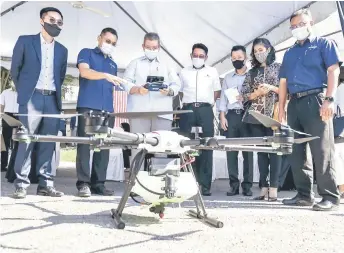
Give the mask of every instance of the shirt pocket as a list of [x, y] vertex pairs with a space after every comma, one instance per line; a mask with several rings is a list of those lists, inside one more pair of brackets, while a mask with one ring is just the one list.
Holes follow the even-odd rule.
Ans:
[[303, 65], [307, 67], [319, 66], [321, 63], [321, 55], [320, 48], [316, 47], [309, 47], [305, 52], [305, 53], [303, 61]]

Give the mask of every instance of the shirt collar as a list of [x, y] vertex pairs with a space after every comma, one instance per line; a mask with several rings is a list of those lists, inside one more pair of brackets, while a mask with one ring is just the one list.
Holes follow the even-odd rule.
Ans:
[[53, 38], [53, 41], [51, 43], [47, 43], [43, 37], [41, 32], [40, 34], [40, 38], [41, 46], [43, 44], [50, 45], [54, 45], [55, 41]]
[[155, 61], [159, 63], [160, 63], [160, 59], [158, 55], [155, 59], [154, 59], [151, 61], [147, 56], [143, 56], [142, 60], [149, 61], [151, 62]]
[[236, 76], [242, 76], [246, 75], [248, 71], [248, 67], [246, 65], [246, 69], [244, 73], [240, 74], [237, 73], [236, 70], [234, 70], [232, 75], [233, 77]]
[[316, 39], [316, 36], [311, 33], [308, 38], [304, 41], [303, 45], [300, 45], [297, 40], [295, 43], [295, 45], [303, 46], [304, 45], [308, 42], [311, 43]]

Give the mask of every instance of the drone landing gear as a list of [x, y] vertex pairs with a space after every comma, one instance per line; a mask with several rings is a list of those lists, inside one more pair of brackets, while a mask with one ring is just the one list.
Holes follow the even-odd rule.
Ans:
[[[138, 157], [134, 159], [132, 168], [131, 169], [129, 179], [126, 185], [124, 193], [117, 208], [118, 209], [111, 209], [112, 218], [113, 218], [116, 228], [121, 229], [125, 229], [125, 224], [122, 218], [122, 214], [129, 196], [134, 185], [135, 185], [136, 177], [140, 170], [142, 164], [146, 155], [146, 151], [142, 150], [137, 155]], [[189, 215], [195, 218], [200, 219], [209, 224], [217, 228], [223, 228], [223, 223], [215, 219], [209, 217], [205, 210], [205, 206], [199, 189], [197, 193], [194, 197], [196, 207], [196, 211], [192, 210], [189, 211]], [[154, 213], [159, 214], [160, 219], [164, 217], [165, 204], [158, 204], [160, 205], [151, 206], [149, 210]], [[185, 168], [186, 172], [192, 172], [194, 179], [195, 177], [191, 164], [187, 164]], [[187, 162], [185, 155], [181, 156], [183, 162]]]
[[[222, 228], [223, 226], [223, 222], [217, 220], [209, 217], [208, 216], [207, 211], [206, 213], [204, 202], [199, 189], [197, 193], [193, 198], [195, 203], [196, 209], [196, 211], [192, 210], [189, 210], [189, 215], [192, 217], [203, 220], [204, 222], [217, 228]], [[191, 163], [186, 166], [186, 170], [192, 172], [195, 178]], [[182, 155], [182, 160], [185, 161], [186, 161], [186, 159], [184, 155]]]

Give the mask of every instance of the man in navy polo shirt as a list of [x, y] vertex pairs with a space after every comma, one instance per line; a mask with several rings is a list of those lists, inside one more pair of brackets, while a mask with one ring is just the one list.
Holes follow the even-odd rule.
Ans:
[[[333, 98], [335, 96], [341, 62], [339, 58], [339, 52], [335, 42], [326, 38], [317, 37], [312, 34], [312, 27], [313, 23], [310, 12], [306, 9], [302, 9], [291, 16], [290, 21], [292, 34], [298, 41], [285, 53], [280, 73], [279, 102], [279, 107], [284, 108], [286, 103], [287, 91], [290, 93], [290, 101], [288, 107], [287, 121], [291, 128], [311, 134], [320, 138], [309, 142], [316, 172], [316, 178], [319, 194], [322, 198], [321, 202], [314, 205], [312, 210], [323, 211], [337, 210], [340, 199], [335, 178], [334, 157], [334, 138], [332, 118], [334, 109]], [[283, 203], [287, 205], [312, 206], [314, 202], [314, 194], [312, 190], [313, 182], [313, 167], [305, 166], [306, 156], [306, 144], [294, 145], [293, 153], [289, 156], [295, 183], [298, 193], [294, 198], [284, 200]], [[285, 110], [280, 110], [279, 121], [285, 121]]]
[[[113, 103], [113, 93], [114, 85], [118, 85], [117, 72], [117, 66], [112, 57], [118, 38], [117, 32], [111, 28], [104, 28], [98, 38], [98, 47], [91, 49], [86, 48], [81, 50], [78, 56], [77, 65], [80, 71], [79, 86], [79, 91], [77, 105], [77, 109], [78, 113], [82, 113], [90, 111], [99, 112], [103, 111], [110, 112], [114, 112]], [[92, 172], [90, 166], [90, 150], [89, 145], [78, 144], [77, 148], [76, 167], [78, 180], [76, 184], [80, 197], [87, 197], [91, 196], [91, 192], [97, 194], [110, 196], [114, 194], [114, 192], [105, 188], [106, 172], [109, 159], [109, 150], [103, 150], [99, 152], [94, 152], [92, 164]], [[78, 121], [77, 132], [78, 136], [87, 136], [85, 132], [85, 120], [84, 116], [79, 116]], [[111, 120], [108, 127], [113, 127], [115, 120]]]

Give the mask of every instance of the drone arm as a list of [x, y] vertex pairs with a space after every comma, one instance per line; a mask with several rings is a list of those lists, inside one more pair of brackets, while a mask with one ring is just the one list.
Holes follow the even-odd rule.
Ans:
[[281, 155], [284, 154], [291, 154], [292, 150], [291, 146], [289, 147], [280, 147], [276, 148], [272, 147], [264, 147], [250, 146], [246, 146], [234, 145], [232, 146], [224, 146], [212, 147], [194, 146], [190, 147], [193, 149], [200, 150], [209, 150], [228, 151], [236, 151], [253, 152], [272, 153], [276, 153]]
[[52, 136], [46, 135], [34, 135], [22, 133], [18, 133], [13, 135], [12, 139], [16, 141], [23, 142], [23, 141], [34, 142], [50, 142], [69, 143], [84, 144], [93, 145], [97, 145], [99, 141], [100, 140], [94, 139], [91, 137], [74, 137], [56, 136], [50, 135]]
[[220, 145], [267, 145], [271, 143], [272, 143], [272, 137], [260, 137], [240, 138], [236, 138], [218, 139], [214, 137], [212, 138], [207, 138], [191, 140], [182, 140], [181, 142], [181, 146], [203, 145], [205, 146], [212, 147], [216, 147]]
[[110, 136], [112, 137], [116, 137], [115, 139], [111, 139], [107, 138], [105, 141], [105, 143], [110, 144], [115, 141], [117, 142], [118, 140], [117, 138], [123, 139], [129, 141], [131, 141], [132, 144], [138, 144], [145, 143], [154, 146], [158, 144], [158, 140], [156, 138], [152, 137], [147, 137], [143, 134], [133, 133], [124, 132], [111, 129], [110, 132]]

